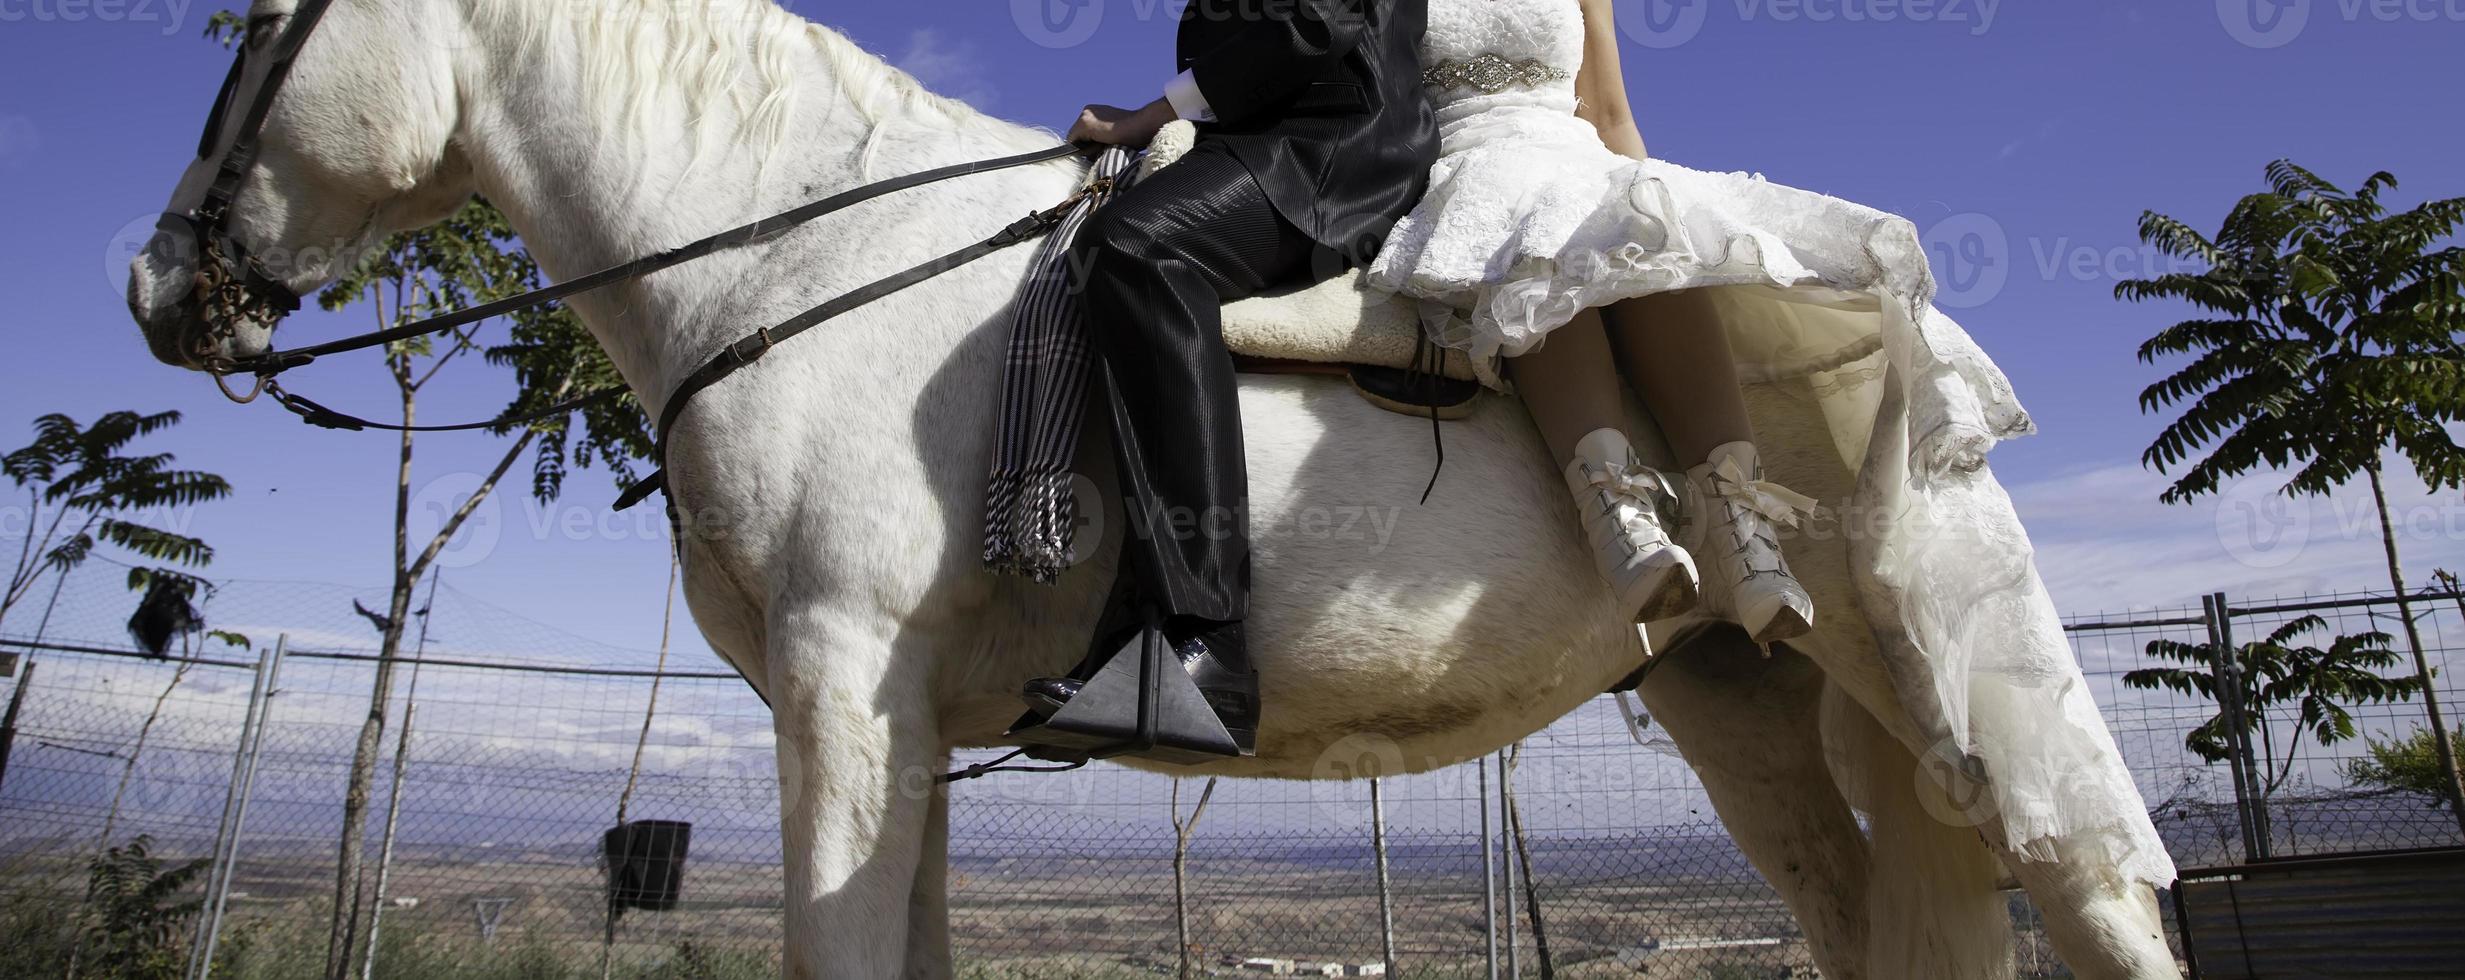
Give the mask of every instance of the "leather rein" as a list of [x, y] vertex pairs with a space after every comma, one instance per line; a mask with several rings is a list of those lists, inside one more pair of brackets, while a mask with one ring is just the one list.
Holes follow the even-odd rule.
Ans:
[[[396, 425], [352, 416], [283, 389], [275, 377], [328, 355], [370, 349], [412, 338], [431, 335], [640, 277], [724, 250], [765, 242], [813, 220], [877, 197], [955, 178], [1048, 162], [1084, 153], [1085, 147], [1066, 143], [1026, 153], [950, 165], [861, 185], [678, 247], [514, 296], [324, 343], [236, 358], [207, 354], [202, 364], [230, 400], [244, 404], [264, 393], [309, 424], [331, 429], [430, 432], [502, 429], [554, 417], [629, 393], [622, 385], [591, 392], [540, 409], [452, 425]], [[199, 245], [197, 294], [205, 301], [201, 314], [210, 325], [209, 340], [229, 335], [228, 324], [244, 319], [276, 320], [300, 307], [301, 299], [229, 234], [230, 208], [261, 148], [257, 140], [298, 52], [332, 0], [302, 0], [269, 54], [275, 60], [251, 101], [200, 205], [186, 214], [165, 214], [157, 226], [184, 228]], [[654, 432], [654, 463], [663, 462], [667, 435], [689, 398], [762, 357], [778, 344], [833, 318], [1000, 250], [1039, 237], [1061, 221], [1087, 192], [1083, 190], [1057, 205], [1022, 217], [987, 238], [858, 287], [727, 345], [680, 382], [665, 402]], [[246, 42], [227, 78], [200, 141], [199, 158], [209, 157], [246, 64]], [[663, 468], [621, 493], [614, 506], [625, 510], [665, 486]], [[254, 386], [245, 396], [231, 390], [226, 379], [239, 374], [254, 375]]]

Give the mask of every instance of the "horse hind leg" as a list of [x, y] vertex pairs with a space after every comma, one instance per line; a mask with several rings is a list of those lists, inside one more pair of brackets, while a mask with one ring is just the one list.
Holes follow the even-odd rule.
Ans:
[[1670, 649], [1640, 691], [1655, 718], [1666, 727], [1703, 784], [1723, 824], [1757, 871], [1777, 892], [1798, 921], [1822, 976], [1836, 980], [1896, 980], [1909, 975], [1867, 972], [1868, 919], [1865, 908], [1869, 862], [1866, 841], [1826, 769], [1817, 722], [1818, 706], [1825, 682], [1822, 672], [1805, 657], [1787, 653], [1766, 660], [1736, 627], [1719, 626]]

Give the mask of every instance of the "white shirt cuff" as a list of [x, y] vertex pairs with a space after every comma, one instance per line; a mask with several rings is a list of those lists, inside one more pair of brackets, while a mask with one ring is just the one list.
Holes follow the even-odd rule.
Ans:
[[1180, 119], [1195, 122], [1214, 122], [1216, 118], [1192, 71], [1184, 71], [1172, 79], [1165, 87], [1165, 97]]

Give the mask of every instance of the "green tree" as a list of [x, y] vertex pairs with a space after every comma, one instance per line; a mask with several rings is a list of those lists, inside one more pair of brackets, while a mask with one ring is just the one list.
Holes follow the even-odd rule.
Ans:
[[177, 412], [142, 413], [110, 412], [83, 426], [64, 414], [47, 414], [35, 420], [35, 441], [0, 458], [0, 469], [26, 497], [27, 526], [0, 600], [0, 623], [26, 599], [47, 574], [55, 581], [42, 618], [47, 621], [66, 575], [101, 553], [115, 548], [129, 558], [162, 564], [150, 567], [106, 555], [104, 560], [130, 566], [129, 587], [151, 591], [160, 580], [193, 590], [194, 578], [172, 566], [203, 567], [211, 562], [214, 551], [202, 540], [174, 529], [185, 521], [182, 509], [230, 495], [229, 483], [215, 474], [175, 468], [172, 453], [128, 454], [129, 445], [139, 438], [168, 429], [181, 419]]
[[[128, 454], [131, 442], [175, 425], [181, 416], [171, 411], [146, 415], [125, 411], [106, 414], [87, 427], [60, 413], [37, 419], [35, 441], [0, 458], [0, 467], [25, 493], [33, 516], [0, 604], [0, 618], [28, 596], [43, 574], [52, 576], [52, 588], [34, 636], [42, 637], [70, 572], [94, 559], [127, 566], [126, 585], [144, 595], [127, 623], [131, 639], [156, 656], [166, 655], [174, 638], [184, 641], [205, 629], [194, 602], [213, 586], [188, 570], [209, 565], [214, 552], [202, 539], [157, 524], [184, 525], [186, 508], [227, 496], [231, 489], [223, 478], [209, 473], [175, 469], [172, 453]], [[97, 840], [98, 853], [108, 845], [128, 788], [165, 704], [194, 666], [185, 656], [157, 697], [126, 754]], [[22, 680], [12, 691], [6, 716], [12, 729], [28, 688]], [[0, 778], [6, 773], [14, 732], [0, 733]], [[246, 646], [245, 637], [215, 630], [222, 642]], [[94, 898], [90, 895], [76, 919], [85, 923]]]
[[186, 949], [184, 926], [202, 911], [203, 897], [182, 897], [192, 883], [212, 864], [209, 859], [199, 858], [168, 869], [151, 851], [151, 839], [141, 834], [123, 847], [112, 848], [90, 862], [88, 888], [95, 915], [81, 932], [81, 968], [94, 976], [125, 980], [168, 980], [180, 973]]
[[[2122, 677], [2126, 686], [2144, 690], [2161, 689], [2220, 703], [2219, 712], [2186, 734], [2184, 746], [2211, 764], [2232, 758], [2237, 735], [2247, 736], [2265, 752], [2260, 762], [2262, 794], [2272, 794], [2288, 782], [2307, 738], [2326, 748], [2360, 733], [2347, 707], [2409, 699], [2421, 689], [2417, 678], [2381, 676], [2378, 671], [2401, 666], [2403, 655], [2390, 648], [2391, 638], [2386, 633], [2370, 632], [2335, 637], [2327, 648], [2295, 645], [2301, 636], [2326, 629], [2326, 620], [2312, 614], [2287, 622], [2262, 640], [2243, 644], [2233, 653], [2241, 682], [2239, 732], [2234, 731], [2216, 688], [2214, 646], [2161, 639], [2147, 644], [2146, 656], [2186, 666], [2135, 669]], [[2296, 722], [2279, 751], [2269, 718], [2271, 709], [2293, 704]]]
[[2465, 248], [2448, 245], [2465, 213], [2465, 197], [2436, 200], [2396, 213], [2380, 198], [2397, 180], [2381, 171], [2350, 192], [2282, 159], [2266, 168], [2269, 190], [2242, 198], [2212, 238], [2171, 217], [2148, 211], [2140, 221], [2140, 237], [2166, 254], [2201, 268], [2118, 284], [2119, 299], [2184, 301], [2208, 315], [2168, 326], [2141, 346], [2139, 356], [2147, 364], [2188, 355], [2190, 362], [2141, 393], [2144, 412], [2184, 406], [2142, 455], [2144, 465], [2179, 475], [2161, 498], [2170, 503], [2190, 501], [2256, 469], [2294, 470], [2282, 492], [2290, 496], [2326, 495], [2360, 475], [2367, 480], [2380, 520], [2384, 556], [2452, 803], [2465, 799], [2404, 575], [2385, 488], [2384, 457], [2392, 447], [2433, 489], [2465, 488], [2465, 453], [2447, 427], [2465, 419]]
[[[2384, 741], [2374, 738], [2366, 739], [2367, 757], [2346, 760], [2343, 767], [2344, 775], [2354, 783], [2422, 795], [2428, 799], [2434, 808], [2448, 805], [2444, 772], [2440, 766], [2435, 744], [2429, 730], [2417, 728], [2407, 736]], [[2451, 732], [2451, 741], [2465, 741], [2465, 730]]]

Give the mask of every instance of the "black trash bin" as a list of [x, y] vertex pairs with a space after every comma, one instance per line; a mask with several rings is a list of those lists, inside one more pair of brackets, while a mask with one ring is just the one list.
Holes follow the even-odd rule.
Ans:
[[690, 840], [691, 824], [683, 821], [639, 820], [617, 826], [603, 834], [603, 854], [608, 877], [608, 903], [611, 910], [632, 909], [663, 911], [674, 909], [679, 897]]

